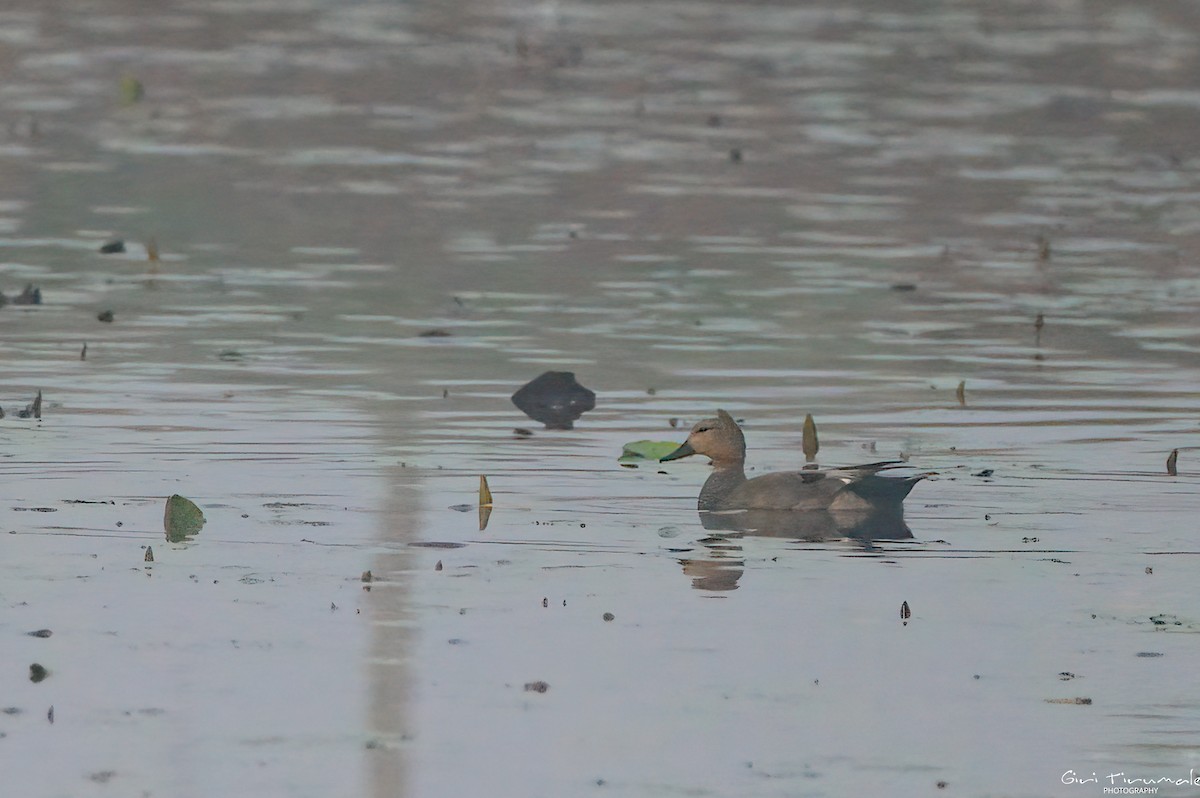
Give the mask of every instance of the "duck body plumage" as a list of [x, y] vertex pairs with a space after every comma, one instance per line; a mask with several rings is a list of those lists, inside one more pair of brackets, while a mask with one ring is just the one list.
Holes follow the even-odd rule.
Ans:
[[866, 510], [881, 504], [900, 503], [924, 475], [904, 477], [881, 477], [877, 472], [902, 464], [887, 462], [825, 471], [813, 470], [773, 473], [747, 479], [742, 469], [716, 468], [706, 481], [698, 498], [698, 510], [729, 510], [733, 509], [811, 511], [819, 510], [840, 511]]

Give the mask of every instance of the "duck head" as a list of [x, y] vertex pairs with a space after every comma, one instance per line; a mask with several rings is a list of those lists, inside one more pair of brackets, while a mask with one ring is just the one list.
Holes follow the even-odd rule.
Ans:
[[745, 443], [742, 431], [730, 414], [723, 410], [717, 410], [717, 417], [701, 420], [694, 425], [686, 441], [676, 450], [661, 458], [660, 462], [675, 460], [695, 454], [708, 456], [715, 465], [736, 464], [743, 463], [745, 456]]

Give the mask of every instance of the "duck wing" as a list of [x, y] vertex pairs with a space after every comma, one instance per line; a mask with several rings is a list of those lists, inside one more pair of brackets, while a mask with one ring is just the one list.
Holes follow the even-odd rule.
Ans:
[[768, 474], [750, 479], [740, 485], [723, 498], [721, 504], [724, 509], [800, 510], [821, 509], [828, 507], [835, 497], [846, 488], [847, 480], [839, 478], [831, 478], [835, 472], [807, 471], [794, 471]]
[[827, 475], [842, 479], [857, 480], [872, 476], [885, 469], [900, 467], [907, 465], [904, 461], [898, 460], [882, 461], [868, 464], [835, 468], [820, 472], [813, 472]]

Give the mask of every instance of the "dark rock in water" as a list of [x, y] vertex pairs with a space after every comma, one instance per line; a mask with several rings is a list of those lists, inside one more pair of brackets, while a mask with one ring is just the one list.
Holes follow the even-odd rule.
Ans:
[[13, 305], [40, 305], [42, 301], [40, 288], [36, 287], [31, 284], [27, 284], [22, 293], [12, 298]]
[[103, 254], [115, 254], [124, 253], [126, 250], [124, 241], [119, 239], [115, 239], [105, 243], [99, 248], [99, 252]]
[[523, 386], [512, 397], [513, 403], [529, 417], [544, 424], [549, 429], [572, 429], [574, 422], [585, 412], [592, 410], [595, 406], [595, 393], [576, 382], [574, 373], [549, 371]]

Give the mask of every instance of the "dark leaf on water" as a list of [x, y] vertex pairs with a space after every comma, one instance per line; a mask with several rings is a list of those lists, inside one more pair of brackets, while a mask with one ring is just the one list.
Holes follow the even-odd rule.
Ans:
[[151, 563], [155, 562], [153, 551], [151, 546], [147, 546], [144, 555], [144, 562]]
[[33, 631], [25, 633], [29, 636], [39, 638], [49, 638], [54, 633], [49, 629], [40, 629]]
[[115, 254], [124, 253], [126, 250], [124, 241], [119, 239], [113, 239], [101, 245], [98, 251], [102, 254]]
[[451, 337], [452, 333], [442, 329], [429, 329], [419, 333], [418, 337], [432, 338], [437, 337]]
[[97, 317], [100, 322], [109, 323], [114, 322], [114, 314], [111, 309], [100, 312]]
[[512, 395], [512, 402], [529, 417], [544, 424], [549, 429], [572, 429], [574, 422], [585, 412], [592, 410], [595, 406], [595, 393], [578, 383], [573, 372], [548, 371], [525, 385]]
[[28, 283], [22, 292], [11, 300], [14, 305], [41, 305], [42, 299], [40, 288], [36, 287]]
[[959, 383], [956, 390], [956, 397], [959, 404], [963, 406], [966, 404], [965, 397], [965, 380]]
[[199, 507], [181, 495], [176, 494], [167, 499], [164, 517], [164, 525], [167, 541], [174, 543], [182, 542], [198, 533], [204, 525], [206, 519]]
[[49, 675], [49, 671], [43, 666], [37, 663], [34, 663], [29, 666], [29, 677], [31, 682], [36, 683], [40, 683]]
[[1178, 449], [1173, 449], [1168, 458], [1167, 457], [1166, 466], [1168, 475], [1173, 476], [1177, 476], [1177, 471]]
[[904, 621], [906, 626], [907, 621], [911, 616], [911, 611], [907, 601], [903, 601], [900, 612], [900, 616], [903, 622]]
[[527, 682], [524, 686], [524, 690], [527, 692], [531, 692], [544, 693], [548, 691], [549, 687], [548, 683], [544, 681]]
[[42, 395], [40, 389], [33, 402], [28, 405], [17, 413], [18, 418], [26, 419], [30, 418], [41, 419]]

